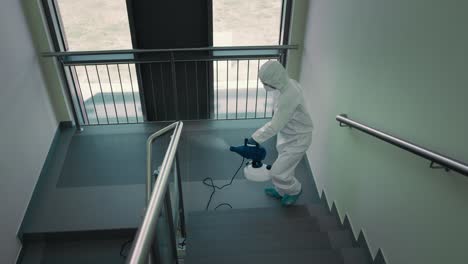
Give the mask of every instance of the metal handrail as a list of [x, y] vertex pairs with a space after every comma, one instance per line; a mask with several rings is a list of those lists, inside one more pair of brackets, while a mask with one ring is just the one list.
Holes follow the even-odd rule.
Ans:
[[[144, 217], [143, 221], [137, 233], [131, 250], [127, 258], [127, 263], [135, 264], [138, 263], [144, 263], [147, 261], [151, 245], [154, 239], [154, 235], [163, 203], [167, 188], [169, 176], [175, 157], [182, 130], [183, 126], [183, 122], [179, 121], [172, 124], [156, 132], [149, 137], [147, 143], [147, 153], [148, 157], [147, 162], [147, 175], [149, 178], [149, 186], [151, 186], [151, 178], [152, 173], [151, 168], [151, 160], [152, 144], [154, 140], [172, 129], [174, 129], [168, 148], [161, 166], [160, 172], [154, 186], [154, 191], [151, 193], [149, 201]], [[146, 191], [151, 192], [151, 187]]]
[[[147, 158], [146, 162], [147, 166], [146, 175], [146, 197], [147, 205], [149, 202], [151, 197], [152, 187], [151, 189], [153, 171], [152, 168], [152, 146], [154, 141], [159, 137], [165, 134], [171, 130], [176, 128], [179, 123], [180, 122], [175, 122], [163, 128], [154, 133], [148, 137], [146, 145], [147, 154]], [[168, 149], [169, 151], [169, 146]]]
[[441, 154], [435, 152], [426, 148], [417, 145], [410, 142], [388, 134], [358, 122], [351, 119], [345, 114], [341, 114], [336, 116], [336, 120], [340, 123], [340, 126], [344, 127], [348, 127], [355, 128], [365, 133], [380, 139], [386, 142], [408, 151], [419, 156], [431, 161], [430, 167], [435, 169], [442, 168], [446, 169], [447, 171], [452, 170], [457, 172], [463, 175], [468, 176], [468, 164], [462, 162]]
[[211, 47], [189, 48], [158, 49], [135, 49], [113, 50], [86, 51], [76, 51], [54, 52], [44, 52], [41, 54], [45, 57], [57, 57], [77, 55], [98, 55], [121, 54], [137, 54], [148, 53], [181, 52], [208, 51], [234, 51], [257, 50], [279, 50], [298, 49], [298, 45], [270, 45], [266, 46], [241, 46]]

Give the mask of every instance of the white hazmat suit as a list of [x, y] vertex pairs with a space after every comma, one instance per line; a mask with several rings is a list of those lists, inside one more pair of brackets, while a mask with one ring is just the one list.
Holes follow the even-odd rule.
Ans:
[[301, 191], [301, 184], [295, 177], [295, 169], [298, 164], [311, 144], [313, 124], [311, 118], [306, 109], [302, 89], [300, 85], [294, 80], [290, 79], [284, 67], [278, 61], [269, 61], [262, 66], [259, 73], [259, 77], [267, 90], [275, 89], [279, 93], [275, 99], [274, 108], [274, 114], [271, 121], [267, 123], [256, 131], [251, 137], [260, 144], [274, 136], [277, 135], [277, 145], [278, 157], [271, 167], [270, 175], [278, 193], [282, 196], [286, 195], [298, 195]]

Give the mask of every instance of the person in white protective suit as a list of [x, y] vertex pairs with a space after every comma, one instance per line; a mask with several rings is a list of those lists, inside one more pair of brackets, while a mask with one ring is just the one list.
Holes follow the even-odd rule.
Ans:
[[298, 164], [311, 144], [313, 124], [311, 118], [306, 109], [303, 95], [302, 88], [295, 80], [290, 79], [284, 67], [278, 61], [269, 61], [262, 66], [259, 73], [259, 77], [263, 84], [265, 89], [270, 92], [274, 91], [277, 93], [274, 106], [274, 114], [271, 121], [267, 123], [255, 132], [248, 141], [252, 144], [256, 143], [260, 144], [277, 135], [277, 146], [278, 156], [276, 160], [272, 165], [270, 173], [274, 187], [265, 189], [265, 193], [270, 196], [281, 200], [282, 205], [289, 206], [295, 203], [299, 197], [302, 191], [301, 183], [295, 178], [295, 169]]

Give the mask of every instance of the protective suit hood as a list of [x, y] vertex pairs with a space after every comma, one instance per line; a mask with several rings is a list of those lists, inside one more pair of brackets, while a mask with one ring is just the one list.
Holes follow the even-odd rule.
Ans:
[[259, 73], [259, 77], [262, 82], [263, 83], [277, 89], [281, 92], [287, 89], [290, 79], [287, 72], [284, 68], [279, 62], [275, 61], [271, 61], [264, 63], [261, 68]]

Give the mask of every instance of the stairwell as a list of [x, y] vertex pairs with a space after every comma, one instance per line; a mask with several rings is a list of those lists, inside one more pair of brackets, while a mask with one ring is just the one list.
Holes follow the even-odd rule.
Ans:
[[[212, 176], [217, 184], [225, 184], [238, 166], [237, 159], [233, 163], [232, 153], [210, 141], [199, 141], [208, 138], [219, 138], [235, 145], [240, 135], [249, 134], [259, 125], [257, 121], [218, 122], [187, 122], [180, 147], [181, 168], [187, 229], [185, 253], [179, 255], [179, 263], [195, 264], [202, 263], [319, 263], [372, 263], [368, 248], [355, 240], [349, 225], [341, 224], [336, 210], [330, 211], [324, 195], [320, 198], [306, 159], [302, 160], [296, 170], [296, 175], [303, 184], [303, 192], [296, 206], [288, 208], [281, 207], [279, 201], [266, 196], [262, 190], [271, 184], [247, 182], [241, 172], [232, 185], [215, 193], [211, 208], [218, 204], [229, 202], [234, 209], [203, 210], [212, 190], [201, 182], [205, 176]], [[161, 128], [163, 123], [140, 126], [94, 127], [77, 134], [71, 129], [66, 129], [59, 134], [47, 165], [35, 191], [22, 226], [20, 237], [23, 243], [22, 255], [18, 263], [28, 264], [91, 263], [125, 263], [136, 231], [141, 221], [144, 204], [144, 172], [129, 174], [119, 170], [121, 164], [115, 162], [122, 153], [108, 150], [115, 140], [120, 147], [125, 146], [127, 159], [125, 166], [132, 166], [134, 172], [144, 168], [144, 143], [148, 134]], [[70, 175], [66, 160], [78, 156], [74, 161], [80, 163], [79, 170]], [[273, 143], [265, 145], [271, 155], [265, 160], [270, 164], [276, 155]], [[161, 156], [166, 149], [160, 140], [155, 146], [156, 156]], [[87, 173], [98, 165], [113, 173]], [[89, 163], [87, 155], [94, 155]], [[138, 155], [127, 155], [134, 150]], [[87, 141], [94, 142], [91, 148]]]

